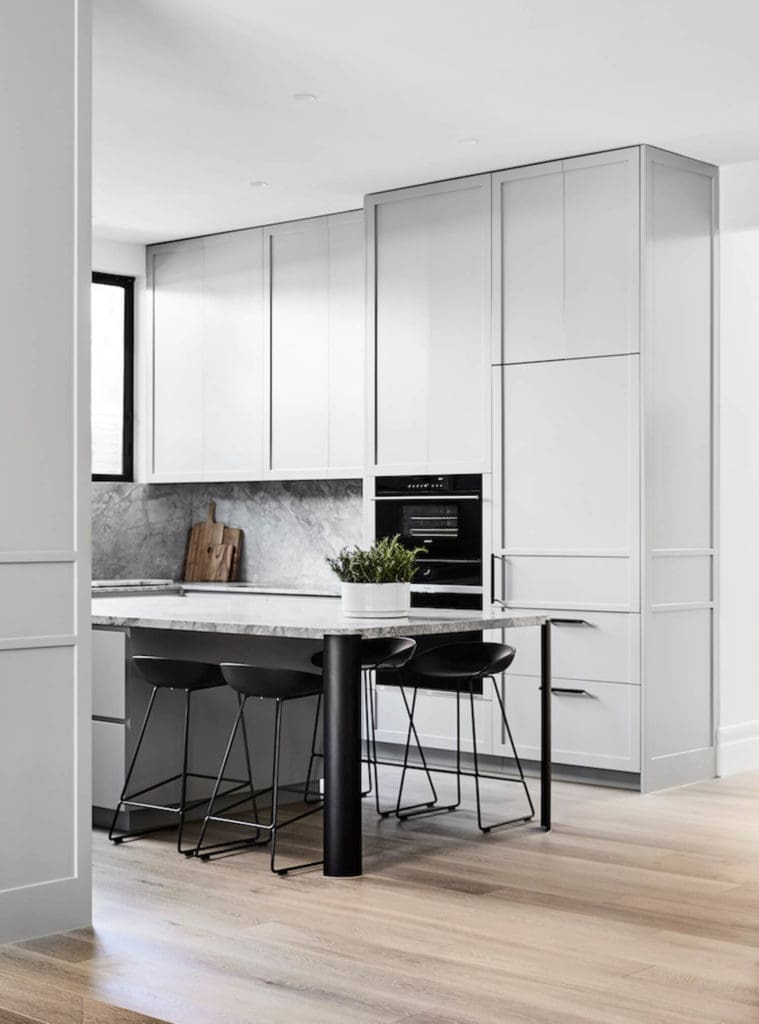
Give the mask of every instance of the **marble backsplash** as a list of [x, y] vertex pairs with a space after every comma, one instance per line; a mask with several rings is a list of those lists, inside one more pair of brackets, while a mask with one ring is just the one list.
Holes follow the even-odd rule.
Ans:
[[195, 522], [205, 519], [209, 500], [216, 500], [216, 519], [245, 531], [239, 579], [256, 584], [337, 591], [338, 583], [324, 562], [325, 555], [361, 541], [361, 482], [357, 480], [208, 484], [153, 484], [94, 482], [92, 486], [92, 550], [94, 579], [152, 578], [181, 579], [188, 528]]

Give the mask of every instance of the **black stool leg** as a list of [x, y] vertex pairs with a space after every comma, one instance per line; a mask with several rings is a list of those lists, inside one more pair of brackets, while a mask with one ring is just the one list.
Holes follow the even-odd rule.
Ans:
[[179, 815], [179, 822], [177, 838], [177, 849], [180, 854], [190, 856], [194, 855], [195, 846], [187, 850], [182, 850], [182, 842], [187, 804], [187, 775], [189, 736], [191, 709], [191, 690], [186, 690], [182, 754], [182, 764]]
[[[218, 774], [214, 786], [198, 840], [193, 852], [197, 856], [202, 856], [202, 845], [215, 805], [237, 732], [243, 719], [247, 698], [243, 698], [239, 703], [238, 712], [233, 725]], [[225, 846], [228, 844], [217, 844], [217, 846]]]
[[[152, 690], [148, 705], [140, 730], [134, 753], [130, 763], [110, 827], [108, 835], [109, 840], [118, 845], [125, 839], [134, 835], [146, 833], [130, 833], [119, 836], [114, 836], [114, 832], [118, 818], [119, 812], [126, 798], [128, 788], [153, 708], [158, 689], [155, 685]], [[149, 831], [163, 831], [163, 828]]]
[[270, 821], [271, 838], [270, 861], [270, 868], [273, 873], [278, 873], [276, 867], [276, 846], [278, 827], [279, 768], [281, 735], [282, 709], [282, 702], [276, 699], [275, 706], [274, 741], [272, 775], [272, 799]]
[[[304, 803], [318, 802], [322, 799], [320, 795], [312, 797], [310, 790], [314, 761], [318, 758], [323, 758], [323, 752], [316, 750], [319, 723], [321, 711], [322, 695], [320, 694], [317, 699], [317, 704], [307, 776], [304, 791]], [[364, 709], [366, 722], [367, 736], [366, 742], [367, 748], [366, 757], [361, 760], [368, 765], [368, 788], [362, 789], [361, 798], [368, 796], [372, 793], [372, 760], [370, 744], [370, 713], [369, 702], [371, 698], [371, 691], [368, 671], [362, 671], [365, 698], [365, 705]]]
[[366, 797], [372, 794], [372, 753], [370, 741], [370, 704], [372, 699], [371, 686], [371, 671], [366, 669], [363, 673], [364, 679], [364, 708], [366, 735], [366, 753], [365, 762], [367, 765], [367, 774], [368, 784], [366, 789], [362, 791], [362, 797]]
[[507, 715], [505, 709], [505, 704], [497, 683], [495, 679], [492, 679], [493, 685], [500, 708], [503, 722], [510, 744], [519, 775], [519, 780], [523, 786], [530, 810], [530, 816], [521, 820], [528, 821], [533, 819], [535, 814], [535, 810], [524, 773], [520, 758], [517, 752]]
[[471, 718], [473, 753], [474, 777], [478, 826], [481, 831], [486, 832], [490, 830], [489, 828], [484, 828], [482, 824], [480, 788], [479, 781], [480, 777], [479, 770], [475, 708], [473, 688], [473, 680], [469, 681], [469, 698]]
[[[403, 821], [409, 818], [439, 813], [445, 813], [457, 809], [461, 798], [459, 784], [457, 803], [452, 805], [438, 806], [438, 795], [432, 777], [435, 769], [430, 769], [414, 721], [416, 702], [418, 690], [414, 687], [414, 695], [410, 707], [406, 698], [404, 688], [400, 687], [409, 720], [409, 731], [404, 756], [403, 770], [398, 800], [395, 813], [399, 820]], [[417, 766], [418, 770], [424, 770], [431, 788], [433, 799], [428, 802], [400, 807], [400, 797], [408, 764], [409, 742], [412, 731], [421, 759], [421, 765]], [[457, 696], [457, 723], [459, 714]]]
[[[317, 742], [322, 700], [322, 694], [320, 693], [317, 698], [316, 708], [312, 738], [311, 750], [308, 767], [304, 793], [304, 803], [308, 804], [313, 802], [310, 791], [313, 768], [315, 758], [323, 758], [323, 753], [317, 752], [316, 747]], [[317, 803], [321, 797], [315, 797]]]
[[[243, 713], [240, 720], [244, 747], [244, 751], [253, 811], [255, 818], [258, 819], [259, 813], [257, 803], [256, 793], [253, 780], [246, 721], [244, 713]], [[242, 695], [237, 693], [238, 707], [242, 707], [243, 701]]]

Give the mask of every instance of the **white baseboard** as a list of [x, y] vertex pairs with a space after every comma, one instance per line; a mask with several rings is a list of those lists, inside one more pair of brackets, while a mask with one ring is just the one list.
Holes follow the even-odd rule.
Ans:
[[718, 733], [719, 753], [719, 774], [724, 777], [750, 771], [759, 770], [759, 720], [747, 722], [720, 728]]

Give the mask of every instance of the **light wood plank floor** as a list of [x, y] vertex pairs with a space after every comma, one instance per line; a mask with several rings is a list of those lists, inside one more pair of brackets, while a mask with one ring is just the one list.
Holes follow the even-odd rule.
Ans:
[[[256, 852], [205, 864], [176, 857], [168, 839], [150, 839], [115, 849], [95, 833], [95, 928], [0, 949], [0, 1023], [125, 1024], [155, 1018], [182, 1024], [612, 1024], [740, 1024], [759, 1021], [759, 773], [648, 796], [586, 786], [556, 785], [555, 831], [546, 835], [531, 827], [480, 837], [470, 811], [408, 823], [377, 822], [367, 802], [365, 814], [366, 876], [357, 880], [328, 880], [315, 873], [280, 879], [269, 874], [266, 856]], [[320, 828], [317, 815], [288, 840], [283, 832], [283, 853], [308, 854]], [[117, 1013], [113, 1006], [125, 1007], [141, 1016]]]

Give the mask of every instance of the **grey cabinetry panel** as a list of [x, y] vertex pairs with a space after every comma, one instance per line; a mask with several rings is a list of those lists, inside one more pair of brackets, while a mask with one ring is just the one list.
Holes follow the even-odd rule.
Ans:
[[384, 472], [481, 471], [488, 469], [489, 399], [488, 362], [490, 307], [490, 177], [478, 176], [366, 197], [369, 298], [369, 332], [374, 364], [372, 433], [376, 429], [370, 458], [373, 465]]
[[639, 426], [638, 359], [637, 355], [521, 364], [500, 368], [503, 403], [501, 422], [497, 502], [502, 514], [496, 525], [504, 571], [501, 599], [513, 606], [638, 610], [637, 557], [639, 466], [637, 438]]
[[264, 239], [266, 314], [266, 375], [267, 379], [265, 477], [286, 478], [361, 475], [364, 454], [365, 386], [364, 362], [365, 334], [363, 213], [357, 211], [266, 228]]
[[493, 363], [505, 363], [639, 352], [639, 150], [627, 149], [493, 174], [493, 255], [494, 323]]
[[260, 478], [262, 449], [262, 229], [253, 229], [157, 246], [148, 249], [148, 271], [152, 297], [152, 359], [149, 365], [150, 450], [148, 457], [149, 477], [155, 481], [232, 480]]

